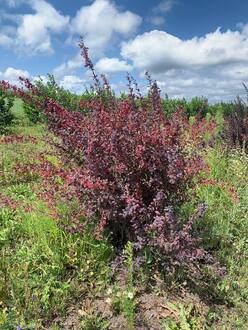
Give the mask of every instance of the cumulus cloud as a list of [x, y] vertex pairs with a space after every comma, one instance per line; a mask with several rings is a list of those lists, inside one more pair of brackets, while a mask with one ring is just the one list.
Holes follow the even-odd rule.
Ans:
[[[49, 0], [1, 0], [15, 11], [15, 7], [19, 6], [18, 13], [22, 10], [21, 4], [25, 3], [30, 8], [30, 12], [16, 15], [0, 11], [1, 20], [0, 33], [0, 46], [15, 50], [19, 53], [25, 52], [32, 55], [53, 53], [52, 35], [65, 31], [68, 44], [77, 42], [80, 35], [84, 37], [86, 44], [90, 49], [90, 56], [96, 64], [97, 71], [109, 74], [133, 70], [134, 74], [141, 78], [141, 88], [145, 91], [143, 72], [148, 69], [157, 81], [163, 92], [172, 97], [184, 96], [190, 98], [196, 95], [207, 95], [211, 101], [220, 100], [231, 100], [238, 94], [243, 94], [242, 83], [248, 81], [248, 23], [238, 23], [236, 31], [227, 30], [223, 31], [219, 28], [201, 37], [181, 39], [164, 31], [156, 30], [146, 32], [133, 37], [142, 21], [141, 17], [129, 11], [121, 10], [112, 0], [91, 0], [89, 5], [82, 6], [71, 19], [62, 14], [51, 5]], [[83, 60], [78, 51], [75, 55], [56, 67], [53, 72], [60, 85], [76, 92], [82, 92], [85, 82], [90, 80], [88, 71], [84, 72], [83, 78], [77, 77], [77, 69], [83, 69]], [[149, 22], [158, 25], [164, 24], [166, 15], [171, 11], [177, 0], [162, 0], [150, 11]], [[9, 68], [0, 74], [0, 78], [13, 81], [20, 75], [28, 75], [28, 71]], [[124, 89], [126, 84], [121, 77], [119, 82], [116, 78], [114, 88], [117, 92]], [[117, 54], [120, 48], [122, 53]]]
[[33, 76], [31, 80], [34, 84], [37, 80], [38, 81], [42, 80], [42, 82], [47, 83], [48, 81], [48, 76], [42, 75], [36, 75], [38, 76]]
[[231, 65], [221, 66], [216, 69], [216, 72], [222, 76], [230, 79], [235, 79], [247, 81], [248, 79], [248, 60], [247, 63], [243, 64], [237, 64]]
[[76, 76], [73, 75], [69, 76], [64, 76], [62, 80], [59, 82], [60, 86], [61, 86], [67, 89], [75, 89], [73, 88], [78, 87], [80, 86], [82, 90], [83, 88], [83, 83], [86, 81]]
[[0, 33], [0, 46], [6, 47], [10, 47], [12, 45], [13, 41], [10, 37], [2, 33]]
[[[120, 39], [118, 38], [128, 38], [131, 34], [135, 32], [142, 21], [141, 17], [129, 11], [122, 11], [118, 9], [114, 3], [107, 0], [95, 0], [93, 3], [87, 6], [82, 6], [77, 12], [75, 16], [71, 21], [70, 30], [72, 36], [68, 40], [72, 41], [75, 35], [84, 37], [84, 40], [87, 46], [90, 50], [90, 57], [98, 60], [101, 56], [104, 57], [104, 53], [107, 47], [112, 47], [117, 44]], [[83, 61], [79, 53], [71, 59], [61, 64], [54, 69], [54, 74], [59, 77], [66, 74], [74, 73], [76, 69], [83, 67]], [[101, 70], [105, 64], [104, 72], [111, 71], [115, 71], [130, 70], [130, 66], [123, 61], [119, 61], [116, 59], [110, 63], [110, 60], [105, 58], [104, 60], [97, 64], [99, 65]], [[116, 64], [118, 70], [109, 67], [111, 63]]]
[[165, 23], [165, 18], [163, 16], [155, 15], [151, 15], [153, 16], [149, 17], [148, 21], [154, 25], [161, 25]]
[[68, 74], [69, 73], [73, 73], [79, 68], [83, 68], [83, 60], [80, 54], [81, 53], [79, 53], [69, 60], [61, 64], [54, 68], [53, 73], [56, 77], [60, 78], [63, 76]]
[[163, 0], [159, 2], [159, 4], [152, 9], [152, 13], [150, 17], [148, 19], [149, 22], [155, 25], [161, 25], [165, 23], [165, 14], [167, 14], [177, 2], [174, 0]]
[[[69, 24], [69, 17], [61, 14], [50, 4], [44, 0], [26, 0], [25, 2], [34, 10], [35, 14], [29, 14], [19, 15], [20, 23], [16, 29], [14, 34], [0, 34], [0, 45], [13, 48], [18, 52], [24, 52], [31, 55], [39, 53], [52, 53], [53, 51], [50, 33], [59, 33]], [[13, 6], [18, 3], [15, 0], [8, 3]]]
[[59, 85], [65, 88], [66, 89], [73, 91], [77, 93], [78, 92], [82, 92], [84, 89], [85, 80], [77, 76], [73, 75], [66, 75], [68, 76], [64, 76], [62, 80], [59, 81]]
[[248, 78], [248, 25], [243, 23], [239, 30], [235, 31], [228, 30], [223, 32], [220, 28], [201, 37], [197, 37], [183, 40], [164, 31], [154, 30], [137, 36], [133, 39], [122, 44], [121, 53], [124, 59], [132, 61], [134, 69], [138, 70], [143, 78], [144, 70], [149, 70], [154, 78], [158, 80], [162, 91], [167, 93], [172, 97], [184, 96], [190, 98], [196, 95], [204, 95], [209, 97], [210, 101], [223, 100], [232, 100], [238, 95], [245, 94], [241, 82], [247, 82]]
[[1, 0], [6, 3], [8, 7], [13, 8], [17, 7], [24, 3], [27, 3], [33, 0]]
[[188, 99], [197, 96], [205, 96], [209, 99], [210, 103], [214, 102], [227, 101], [231, 101], [235, 99], [237, 95], [244, 96], [245, 92], [243, 87], [240, 81], [236, 80], [232, 80], [222, 79], [218, 76], [210, 76], [186, 74], [181, 76], [179, 75], [171, 80], [162, 78], [162, 80], [158, 82], [163, 94], [165, 93], [169, 95], [169, 97], [176, 98], [180, 98], [184, 97]]
[[[243, 97], [246, 95], [242, 83], [246, 80], [239, 77], [228, 77], [222, 66], [222, 68], [218, 67], [212, 68], [205, 68], [201, 70], [191, 70], [190, 68], [184, 69], [172, 69], [168, 71], [159, 73], [153, 73], [152, 78], [157, 80], [157, 82], [162, 92], [163, 97], [166, 93], [171, 98], [183, 98], [190, 99], [196, 96], [202, 96], [207, 97], [210, 103], [224, 101], [232, 101], [239, 95]], [[144, 79], [144, 70], [140, 74], [140, 78]]]
[[196, 37], [187, 40], [183, 40], [165, 32], [156, 30], [139, 35], [134, 39], [122, 44], [122, 53], [123, 57], [132, 60], [135, 67], [148, 69], [154, 72], [164, 72], [171, 69], [186, 68], [188, 67], [196, 69], [224, 64], [246, 62], [248, 58], [248, 36], [243, 32], [228, 30], [222, 33], [219, 27], [217, 30], [200, 38]]
[[15, 7], [19, 4], [20, 0], [4, 0], [9, 7]]
[[176, 1], [174, 0], [162, 0], [157, 6], [153, 8], [153, 12], [156, 13], [165, 13], [169, 12], [176, 3]]
[[114, 36], [127, 36], [134, 32], [140, 24], [142, 20], [141, 17], [129, 11], [120, 11], [113, 3], [108, 0], [95, 0], [90, 6], [82, 6], [80, 10], [76, 14], [75, 18], [72, 19], [71, 25], [72, 33], [76, 33], [84, 36], [86, 42], [89, 48], [95, 51], [103, 50]]
[[130, 71], [132, 70], [132, 66], [125, 61], [117, 58], [108, 58], [106, 57], [101, 59], [96, 63], [95, 68], [95, 69], [101, 73], [114, 73], [122, 71]]
[[13, 84], [17, 84], [19, 80], [19, 77], [30, 78], [30, 75], [28, 71], [27, 70], [17, 69], [16, 69], [12, 67], [8, 67], [4, 72], [0, 72], [0, 79], [8, 81]]

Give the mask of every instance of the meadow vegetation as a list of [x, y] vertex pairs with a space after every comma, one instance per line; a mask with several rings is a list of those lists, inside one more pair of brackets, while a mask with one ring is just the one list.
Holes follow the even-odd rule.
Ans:
[[193, 329], [247, 329], [248, 319], [248, 184], [248, 106], [240, 98], [230, 103], [208, 104], [207, 99], [196, 97], [190, 101], [161, 98], [158, 86], [147, 73], [149, 90], [147, 96], [142, 96], [134, 79], [128, 75], [129, 93], [116, 97], [112, 91], [106, 78], [96, 74], [85, 45], [81, 41], [80, 45], [86, 66], [92, 73], [95, 85], [83, 95], [76, 95], [58, 86], [51, 74], [47, 82], [40, 80], [33, 84], [28, 79], [21, 79], [23, 87], [13, 86], [3, 81], [0, 85], [0, 330], [63, 329], [169, 329]]

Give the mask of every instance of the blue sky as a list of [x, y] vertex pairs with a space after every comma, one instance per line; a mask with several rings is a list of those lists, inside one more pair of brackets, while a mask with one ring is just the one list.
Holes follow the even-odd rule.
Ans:
[[248, 0], [155, 0], [151, 1], [137, 0], [114, 1], [108, 0], [75, 0], [71, 1], [51, 0], [0, 0], [0, 78], [15, 82], [20, 75], [35, 79], [39, 75], [44, 76], [49, 72], [54, 74], [60, 85], [80, 93], [90, 81], [89, 74], [84, 68], [77, 44], [80, 35], [83, 35], [98, 73], [106, 73], [116, 92], [126, 89], [125, 75], [128, 70], [139, 82], [145, 92], [144, 72], [148, 70], [153, 78], [157, 80], [162, 91], [172, 97], [180, 97], [207, 96], [211, 102], [230, 100], [243, 93], [242, 82], [248, 82]]

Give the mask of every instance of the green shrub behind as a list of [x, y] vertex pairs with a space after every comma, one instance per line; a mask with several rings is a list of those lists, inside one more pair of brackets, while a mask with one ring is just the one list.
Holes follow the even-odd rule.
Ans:
[[[71, 92], [58, 85], [58, 84], [55, 80], [53, 75], [49, 74], [47, 76], [47, 81], [46, 81], [40, 77], [37, 81], [36, 79], [34, 86], [38, 89], [39, 93], [36, 97], [37, 97], [37, 101], [42, 102], [43, 106], [43, 112], [46, 108], [47, 99], [53, 100], [59, 104], [64, 108], [71, 110], [69, 111], [74, 111], [79, 110], [81, 96]], [[44, 121], [44, 116], [42, 111], [36, 107], [34, 103], [28, 101], [28, 99], [24, 101], [24, 110], [29, 120], [33, 123], [41, 122]]]
[[13, 120], [13, 114], [11, 113], [11, 109], [14, 103], [14, 97], [9, 93], [0, 88], [0, 132], [4, 130], [9, 126], [10, 126]]

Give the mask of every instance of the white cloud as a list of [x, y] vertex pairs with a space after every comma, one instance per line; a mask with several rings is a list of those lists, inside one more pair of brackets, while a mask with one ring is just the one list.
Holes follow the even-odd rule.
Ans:
[[144, 78], [144, 71], [149, 70], [153, 78], [157, 79], [161, 88], [163, 93], [167, 93], [171, 97], [182, 95], [187, 98], [191, 98], [194, 96], [207, 96], [211, 102], [223, 100], [232, 100], [238, 95], [244, 95], [244, 90], [241, 82], [248, 82], [248, 24], [243, 24], [238, 31], [234, 31], [228, 30], [223, 32], [219, 29], [202, 37], [197, 37], [183, 40], [167, 33], [163, 31], [154, 30], [137, 36], [134, 39], [122, 44], [122, 49], [121, 53], [124, 58], [132, 61], [134, 68], [140, 72], [140, 77]]
[[163, 16], [155, 15], [151, 15], [153, 16], [149, 17], [148, 21], [151, 23], [155, 25], [161, 25], [165, 23], [165, 18]]
[[211, 102], [230, 101], [235, 99], [237, 95], [244, 95], [244, 89], [240, 81], [232, 79], [232, 80], [223, 79], [223, 77], [211, 75], [207, 76], [208, 75], [193, 74], [190, 72], [186, 72], [182, 74], [177, 76], [176, 76], [171, 80], [164, 77], [160, 74], [160, 80], [158, 80], [158, 84], [162, 91], [163, 96], [166, 92], [171, 98], [184, 97], [190, 99], [196, 96], [206, 96], [209, 100]]
[[68, 76], [64, 76], [62, 80], [60, 80], [59, 85], [65, 88], [66, 89], [70, 90], [77, 93], [82, 92], [83, 92], [85, 88], [84, 89], [85, 80], [74, 75], [66, 75]]
[[53, 71], [53, 73], [56, 77], [60, 78], [65, 75], [69, 73], [74, 73], [76, 69], [81, 68], [83, 68], [84, 64], [84, 61], [79, 52], [77, 55], [76, 55], [71, 59], [63, 63], [56, 67], [55, 68]]
[[[3, 72], [0, 71], [0, 80], [3, 80], [8, 81], [12, 84], [16, 85], [20, 85], [19, 77], [27, 78], [32, 82], [39, 81], [41, 78], [44, 83], [48, 82], [48, 77], [44, 75], [39, 75], [33, 76], [26, 70], [18, 69], [11, 67], [9, 67]], [[61, 78], [62, 79], [57, 80], [59, 86], [63, 87], [76, 93], [82, 92], [85, 90], [86, 80], [75, 75], [66, 75]]]
[[[25, 2], [36, 12], [33, 14], [29, 14], [19, 15], [20, 23], [16, 29], [15, 35], [2, 34], [0, 38], [0, 45], [13, 48], [18, 52], [22, 52], [26, 53], [30, 55], [34, 55], [38, 53], [52, 53], [53, 50], [50, 33], [58, 33], [62, 31], [68, 25], [69, 21], [69, 17], [61, 15], [53, 6], [44, 0], [26, 0]], [[11, 6], [17, 5], [17, 1], [13, 1], [9, 2], [10, 7]]]
[[74, 19], [72, 20], [71, 25], [72, 32], [84, 36], [86, 44], [92, 50], [101, 52], [116, 35], [127, 36], [136, 31], [142, 20], [141, 17], [129, 11], [120, 11], [115, 5], [108, 0], [95, 0], [91, 5], [82, 7], [77, 13]]
[[134, 39], [122, 44], [122, 53], [123, 57], [132, 60], [135, 67], [147, 69], [153, 72], [164, 72], [171, 69], [184, 68], [193, 68], [197, 69], [216, 65], [243, 62], [248, 61], [248, 36], [243, 32], [227, 30], [226, 32], [221, 32], [219, 28], [214, 32], [210, 33], [200, 38], [196, 37], [187, 40], [183, 40], [165, 32], [156, 30], [139, 35]]
[[48, 81], [48, 77], [44, 75], [38, 75], [33, 77], [32, 78], [32, 82], [36, 83], [34, 82], [39, 81], [41, 80], [45, 83], [49, 82]]
[[19, 77], [30, 78], [30, 75], [28, 71], [27, 70], [17, 69], [16, 69], [12, 67], [8, 67], [4, 72], [0, 72], [0, 79], [8, 81], [13, 84], [17, 84], [19, 80]]
[[217, 68], [216, 71], [217, 72], [224, 77], [231, 79], [243, 80], [247, 80], [248, 78], [248, 60], [246, 64], [241, 64], [231, 65], [220, 67]]
[[5, 1], [9, 7], [15, 7], [19, 4], [20, 0], [5, 0]]
[[174, 0], [162, 0], [157, 6], [153, 8], [153, 12], [156, 13], [165, 13], [169, 12], [176, 3], [176, 1]]
[[22, 77], [29, 78], [30, 76], [29, 72], [26, 70], [17, 69], [10, 67], [8, 68], [7, 68], [3, 74], [4, 78], [8, 80], [16, 80], [20, 77]]
[[[129, 11], [122, 10], [109, 0], [91, 0], [89, 5], [85, 5], [80, 8], [74, 17], [70, 18], [62, 14], [51, 5], [49, 0], [1, 0], [13, 8], [18, 7], [21, 12], [23, 3], [30, 7], [30, 12], [16, 15], [1, 10], [0, 47], [6, 47], [14, 50], [18, 53], [26, 52], [32, 55], [41, 54], [48, 54], [53, 52], [53, 34], [65, 32], [68, 43], [78, 43], [79, 34], [83, 36], [86, 44], [90, 49], [90, 56], [96, 63], [95, 67], [97, 71], [109, 74], [134, 70], [141, 79], [141, 89], [145, 91], [143, 72], [149, 69], [153, 78], [157, 79], [163, 93], [168, 93], [170, 97], [184, 96], [190, 98], [196, 95], [206, 95], [211, 101], [220, 100], [230, 100], [243, 92], [242, 82], [248, 82], [248, 24], [238, 23], [236, 31], [218, 29], [201, 37], [181, 39], [163, 31], [155, 30], [138, 35], [131, 39], [131, 35], [136, 31], [142, 20], [139, 16]], [[82, 78], [77, 75], [77, 69], [83, 69], [84, 62], [78, 51], [74, 56], [55, 68], [53, 72], [60, 85], [75, 92], [80, 92], [84, 90], [84, 84], [91, 81], [90, 72], [84, 72]], [[154, 24], [159, 25], [163, 24], [168, 13], [178, 1], [163, 0], [150, 11], [149, 21]], [[0, 78], [13, 81], [21, 75], [27, 75], [31, 80], [35, 79], [24, 70], [9, 68], [0, 74]], [[115, 80], [114, 90], [118, 91], [125, 89], [125, 80], [122, 76], [121, 81]], [[121, 45], [121, 57], [116, 53], [117, 47]], [[108, 54], [107, 49], [111, 50]]]
[[[129, 11], [120, 11], [113, 3], [108, 0], [95, 0], [90, 6], [82, 6], [71, 21], [71, 38], [67, 39], [68, 43], [76, 44], [76, 43], [72, 36], [83, 36], [86, 44], [90, 51], [90, 55], [91, 59], [99, 59], [99, 57], [104, 57], [104, 52], [106, 48], [115, 45], [119, 38], [126, 38], [136, 31], [137, 27], [141, 24], [142, 20], [141, 17]], [[76, 56], [56, 67], [53, 72], [58, 78], [66, 74], [73, 73], [79, 68], [83, 68], [84, 62], [79, 52]], [[117, 62], [118, 68], [122, 67], [122, 70], [130, 70], [130, 66], [126, 66], [124, 61]], [[105, 64], [108, 70], [114, 71], [114, 69], [109, 67], [109, 61], [97, 63], [100, 65]]]
[[7, 47], [11, 47], [12, 43], [13, 45], [13, 40], [11, 38], [4, 34], [0, 33], [0, 46]]
[[[51, 53], [52, 51], [50, 36], [47, 30], [47, 28], [44, 24], [43, 18], [37, 15], [24, 15], [22, 24], [17, 30], [17, 39], [19, 47], [24, 50], [26, 46], [28, 50], [37, 53]], [[30, 32], [30, 26], [32, 26], [32, 30]]]
[[95, 68], [95, 69], [101, 73], [113, 73], [123, 71], [130, 71], [132, 70], [132, 66], [127, 63], [127, 62], [123, 60], [119, 60], [118, 58], [108, 58], [106, 57], [101, 59], [96, 63]]
[[0, 1], [6, 2], [7, 6], [11, 7], [9, 8], [14, 8], [19, 6], [24, 3], [28, 3], [33, 1], [31, 0], [2, 0]]
[[148, 19], [148, 23], [149, 22], [155, 25], [161, 25], [165, 23], [165, 14], [167, 14], [177, 2], [174, 0], [163, 0], [159, 2], [159, 4], [152, 9], [152, 13]]

